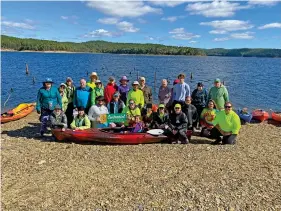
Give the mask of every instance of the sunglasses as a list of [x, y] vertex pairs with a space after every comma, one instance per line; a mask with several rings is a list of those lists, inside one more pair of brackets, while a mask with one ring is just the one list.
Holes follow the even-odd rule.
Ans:
[[161, 109], [165, 109], [162, 107], [158, 108]]
[[132, 86], [139, 86], [137, 84], [133, 84]]
[[131, 105], [136, 104], [134, 103], [128, 103]]
[[98, 100], [98, 102], [103, 102], [105, 100]]
[[232, 106], [225, 106], [225, 108], [232, 108]]
[[174, 108], [177, 109], [181, 109], [178, 107]]

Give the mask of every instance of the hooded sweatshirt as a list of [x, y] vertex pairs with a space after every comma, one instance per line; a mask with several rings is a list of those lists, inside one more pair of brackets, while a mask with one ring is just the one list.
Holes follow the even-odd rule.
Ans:
[[37, 111], [41, 111], [41, 109], [54, 110], [55, 107], [58, 103], [62, 108], [62, 99], [60, 94], [59, 93], [58, 88], [52, 86], [49, 90], [46, 90], [45, 87], [41, 87], [38, 92], [37, 96], [36, 109]]
[[134, 100], [136, 105], [138, 106], [139, 104], [141, 108], [142, 107], [144, 106], [144, 98], [143, 91], [139, 90], [139, 89], [137, 90], [131, 89], [128, 94], [127, 101], [127, 105], [129, 105], [129, 100]]
[[58, 116], [54, 110], [50, 116], [51, 126], [53, 128], [59, 127], [60, 128], [67, 128], [67, 118], [65, 114], [63, 113], [65, 112], [61, 112]]
[[91, 106], [96, 104], [96, 97], [100, 96], [104, 96], [104, 90], [103, 85], [101, 88], [97, 87], [94, 88], [91, 93]]
[[195, 89], [192, 93], [191, 98], [192, 96], [192, 104], [197, 107], [206, 107], [208, 99], [208, 93], [206, 89], [204, 87], [201, 91], [197, 89]]
[[228, 92], [224, 85], [221, 85], [219, 88], [215, 87], [215, 86], [210, 89], [209, 94], [209, 100], [211, 100], [211, 99], [215, 102], [216, 108], [220, 110], [223, 109], [224, 109], [224, 104], [229, 101], [229, 97]]
[[108, 104], [113, 98], [113, 94], [118, 90], [118, 86], [114, 83], [115, 84], [109, 83], [108, 83], [104, 90], [104, 95], [105, 103]]
[[241, 127], [241, 124], [239, 116], [233, 111], [229, 111], [231, 112], [228, 114], [226, 114], [224, 110], [219, 112], [218, 112], [216, 116], [214, 122], [213, 120], [213, 125], [217, 125], [218, 124], [222, 130], [222, 131], [227, 132], [231, 132], [231, 133], [236, 135], [238, 134]]

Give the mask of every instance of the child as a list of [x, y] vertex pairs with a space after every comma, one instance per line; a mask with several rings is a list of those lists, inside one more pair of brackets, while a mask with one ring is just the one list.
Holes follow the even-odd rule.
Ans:
[[138, 115], [136, 116], [135, 117], [135, 121], [134, 128], [132, 130], [133, 133], [142, 133], [144, 129], [144, 124], [141, 120], [140, 117], [142, 116]]

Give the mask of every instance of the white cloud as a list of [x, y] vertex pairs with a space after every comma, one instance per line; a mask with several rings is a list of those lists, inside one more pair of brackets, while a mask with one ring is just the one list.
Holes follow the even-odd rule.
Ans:
[[272, 6], [278, 3], [278, 1], [276, 0], [250, 0], [247, 2], [251, 5], [261, 5], [268, 6]]
[[168, 17], [162, 17], [161, 20], [165, 21], [174, 22], [179, 18], [176, 16], [170, 16]]
[[67, 16], [61, 16], [61, 19], [66, 20], [68, 20], [69, 17]]
[[3, 21], [1, 22], [2, 26], [5, 26], [14, 28], [18, 28], [32, 30], [36, 28], [32, 25], [27, 23], [19, 22], [7, 21]]
[[198, 42], [199, 41], [192, 41], [194, 40], [188, 42], [191, 44], [194, 44]]
[[139, 31], [139, 28], [135, 28], [133, 24], [129, 22], [125, 21], [123, 21], [116, 24], [116, 25], [119, 30], [126, 32], [135, 32]]
[[168, 33], [173, 34], [172, 37], [172, 38], [180, 40], [189, 40], [194, 38], [198, 38], [202, 36], [198, 35], [196, 35], [192, 33], [186, 32], [185, 32], [184, 28], [176, 28], [174, 29]]
[[254, 34], [254, 32], [245, 32], [243, 33], [234, 33], [230, 35], [231, 38], [236, 39], [252, 39], [255, 37], [250, 34]]
[[231, 20], [224, 20], [220, 21], [216, 20], [217, 21], [205, 22], [201, 22], [200, 25], [204, 25], [214, 27], [216, 32], [221, 31], [219, 32], [225, 31], [230, 32], [228, 31], [232, 31], [245, 30], [250, 29], [254, 27], [254, 25], [250, 24], [249, 21]]
[[98, 29], [96, 30], [91, 32], [83, 36], [86, 37], [100, 38], [103, 37], [115, 37], [119, 35], [118, 33], [108, 31], [104, 29]]
[[229, 2], [228, 2], [224, 0], [221, 1], [217, 0], [212, 1], [214, 2], [208, 3], [198, 2], [186, 5], [186, 11], [188, 11], [193, 15], [202, 15], [206, 17], [229, 17], [234, 15], [236, 11], [243, 9], [246, 9], [252, 7], [249, 5], [245, 6], [241, 6], [239, 3]]
[[148, 1], [151, 3], [155, 5], [161, 6], [174, 7], [189, 1], [190, 0], [175, 0], [171, 1], [171, 0], [170, 1], [166, 0], [151, 0], [153, 1]]
[[225, 34], [228, 32], [225, 30], [212, 30], [208, 32], [211, 34]]
[[212, 41], [218, 42], [230, 40], [229, 39], [228, 37], [224, 37], [222, 38], [216, 38]]
[[141, 1], [131, 1], [127, 0], [119, 1], [111, 1], [107, 0], [102, 2], [98, 1], [90, 1], [86, 3], [88, 7], [90, 7], [98, 10], [105, 14], [113, 16], [122, 17], [137, 17], [150, 13], [156, 13], [161, 14], [163, 10], [159, 8], [155, 8], [148, 5]]
[[276, 23], [278, 22], [274, 23], [266, 24], [265, 25], [258, 27], [258, 29], [262, 29], [275, 28], [281, 28], [281, 23]]
[[31, 24], [34, 24], [35, 22], [33, 20], [29, 19], [25, 19], [24, 22]]
[[96, 21], [103, 24], [117, 24], [119, 20], [118, 18], [101, 18]]

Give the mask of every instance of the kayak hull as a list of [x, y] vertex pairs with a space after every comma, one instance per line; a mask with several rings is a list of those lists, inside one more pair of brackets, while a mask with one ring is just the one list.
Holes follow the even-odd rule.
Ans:
[[239, 110], [236, 112], [240, 119], [248, 123], [250, 123], [253, 117], [253, 115], [247, 112], [248, 113], [243, 113], [242, 110]]
[[[23, 103], [21, 104], [20, 104], [15, 108], [3, 114], [1, 114], [1, 123], [6, 123], [11, 121], [15, 121], [20, 119], [26, 116], [31, 113], [34, 109], [35, 107], [35, 103]], [[15, 114], [11, 116], [5, 114]]]
[[268, 120], [269, 116], [269, 113], [265, 111], [260, 109], [257, 109], [252, 112], [253, 118], [262, 122], [266, 120]]
[[127, 145], [134, 144], [144, 144], [155, 143], [167, 140], [167, 137], [163, 135], [155, 136], [151, 135], [147, 133], [118, 133], [110, 131], [107, 131], [103, 129], [98, 129], [76, 130], [72, 130], [68, 129], [65, 131], [61, 131], [61, 129], [52, 129], [52, 133], [56, 138], [57, 140], [62, 141], [88, 142], [95, 142], [111, 144], [123, 144]]
[[281, 112], [272, 112], [272, 119], [276, 121], [281, 122]]

